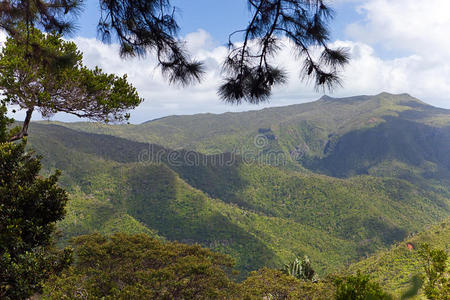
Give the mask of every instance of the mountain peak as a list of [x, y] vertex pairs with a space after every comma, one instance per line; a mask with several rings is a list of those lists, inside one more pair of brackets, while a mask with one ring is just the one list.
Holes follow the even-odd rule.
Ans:
[[407, 93], [403, 93], [395, 94], [387, 92], [382, 92], [375, 95], [364, 95], [345, 97], [332, 97], [327, 95], [323, 95], [318, 101], [331, 102], [360, 102], [380, 99], [381, 98], [385, 98], [385, 100], [391, 100], [395, 102], [403, 102], [407, 101], [416, 102], [426, 105], [425, 103]]
[[327, 95], [323, 95], [319, 100], [319, 101], [328, 102], [358, 102], [368, 100], [372, 98], [373, 96], [362, 95], [360, 96], [340, 97], [332, 97]]
[[327, 95], [323, 95], [319, 100], [327, 101], [331, 101], [336, 99], [338, 98], [334, 98], [332, 97]]
[[375, 96], [380, 96], [397, 97], [401, 97], [415, 99], [417, 99], [407, 93], [398, 93], [398, 94], [386, 92], [384, 91], [380, 93]]

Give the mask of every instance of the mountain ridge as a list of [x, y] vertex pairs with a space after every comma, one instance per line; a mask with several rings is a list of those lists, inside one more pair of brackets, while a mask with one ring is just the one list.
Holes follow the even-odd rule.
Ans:
[[[211, 113], [200, 113], [185, 115], [170, 115], [157, 118], [146, 121], [136, 124], [129, 124], [132, 126], [139, 126], [154, 122], [172, 118], [201, 116], [209, 116], [215, 117], [225, 115], [238, 115], [247, 113], [251, 113], [263, 111], [274, 111], [286, 108], [295, 108], [320, 102], [339, 102], [343, 103], [362, 102], [378, 97], [402, 97], [416, 103], [420, 104], [424, 107], [447, 113], [450, 113], [450, 109], [443, 108], [431, 105], [407, 93], [401, 93], [395, 94], [387, 92], [382, 92], [372, 95], [363, 95], [343, 97], [332, 97], [328, 95], [324, 95], [316, 100], [282, 106], [277, 106], [260, 109], [252, 109], [247, 111], [235, 112]], [[36, 121], [38, 122], [68, 124], [78, 124], [93, 123], [88, 121], [84, 122], [69, 122], [69, 123], [58, 121]], [[116, 124], [119, 126], [122, 124]]]
[[[306, 167], [333, 176], [349, 176], [351, 172], [330, 168], [327, 162], [333, 159], [337, 162], [348, 160], [344, 152], [339, 155], [339, 149], [352, 148], [354, 152], [350, 168], [355, 164], [361, 165], [355, 174], [368, 174], [387, 159], [410, 164], [413, 160], [423, 161], [422, 172], [427, 173], [430, 169], [427, 165], [431, 166], [440, 160], [450, 160], [446, 152], [450, 152], [450, 110], [435, 108], [407, 94], [397, 94], [382, 93], [374, 96], [357, 96], [345, 98], [333, 98], [327, 97], [308, 103], [239, 113], [207, 114], [168, 117], [140, 125], [107, 125], [83, 123], [71, 124], [60, 123], [59, 125], [85, 132], [111, 135], [143, 143], [157, 144], [172, 149], [185, 149], [207, 154], [238, 151], [243, 152], [256, 150], [259, 157], [264, 161], [269, 156], [278, 153], [297, 158], [290, 161], [289, 168], [301, 171]], [[393, 152], [380, 148], [385, 145], [397, 145]], [[370, 143], [377, 149], [374, 157], [367, 148]], [[254, 145], [257, 139], [262, 139], [264, 147], [260, 149]], [[435, 148], [442, 149], [443, 155], [427, 146], [436, 143]], [[402, 145], [406, 143], [415, 148], [410, 152]], [[444, 163], [446, 167], [443, 173], [450, 173], [449, 163]], [[373, 143], [374, 138], [383, 140], [382, 144]], [[383, 157], [379, 157], [381, 153], [385, 153]]]
[[30, 126], [29, 146], [42, 156], [45, 174], [57, 169], [64, 171], [60, 181], [72, 195], [68, 217], [60, 226], [67, 239], [74, 234], [98, 231], [105, 233], [117, 231], [122, 225], [129, 232], [145, 232], [163, 239], [197, 243], [232, 255], [237, 261], [238, 268], [245, 273], [265, 265], [276, 268], [297, 255], [307, 254], [315, 261], [319, 274], [330, 272], [403, 239], [409, 234], [448, 217], [450, 213], [450, 125], [450, 113], [423, 105], [408, 95], [384, 94], [379, 95], [353, 98], [349, 102], [326, 98], [312, 103], [298, 105], [302, 109], [296, 111], [291, 107], [272, 108], [259, 111], [213, 115], [182, 116], [157, 120], [145, 125], [130, 125], [74, 124], [33, 122]]

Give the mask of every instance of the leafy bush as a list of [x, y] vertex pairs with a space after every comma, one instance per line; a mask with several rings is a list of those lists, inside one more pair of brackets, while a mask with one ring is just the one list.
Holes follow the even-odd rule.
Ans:
[[433, 249], [426, 243], [420, 245], [419, 250], [419, 255], [422, 261], [423, 266], [426, 280], [425, 281], [424, 292], [428, 299], [440, 299], [444, 300], [450, 298], [450, 283], [447, 263], [448, 259], [448, 256], [446, 252], [440, 249]]
[[144, 234], [131, 235], [123, 234], [115, 234], [109, 237], [102, 236], [98, 234], [76, 237], [72, 243], [76, 256], [75, 265], [60, 276], [53, 276], [44, 288], [44, 297], [51, 299], [58, 299], [78, 297], [82, 298], [133, 299], [193, 299], [226, 298], [235, 291], [236, 286], [228, 277], [234, 264], [231, 257], [208, 250], [197, 245], [190, 246], [185, 244], [175, 243], [163, 243]]
[[371, 299], [376, 300], [393, 299], [389, 294], [385, 293], [379, 284], [375, 282], [371, 281], [370, 276], [359, 273], [358, 274], [345, 277], [338, 278], [335, 280], [336, 290], [336, 294], [335, 296], [336, 300], [364, 300]]
[[259, 270], [251, 272], [250, 276], [241, 283], [242, 299], [269, 299], [273, 300], [278, 299], [332, 299], [334, 294], [335, 289], [333, 285], [329, 280], [325, 280], [313, 283], [313, 282], [301, 280], [289, 275], [288, 275], [281, 271], [267, 268], [263, 268]]

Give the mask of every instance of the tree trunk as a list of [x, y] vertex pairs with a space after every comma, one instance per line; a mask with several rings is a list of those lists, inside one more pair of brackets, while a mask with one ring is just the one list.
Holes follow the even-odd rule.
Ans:
[[28, 129], [31, 118], [34, 108], [29, 108], [26, 113], [26, 117], [23, 124], [22, 130], [17, 134], [13, 136], [9, 139], [10, 142], [22, 139], [24, 137], [28, 136]]

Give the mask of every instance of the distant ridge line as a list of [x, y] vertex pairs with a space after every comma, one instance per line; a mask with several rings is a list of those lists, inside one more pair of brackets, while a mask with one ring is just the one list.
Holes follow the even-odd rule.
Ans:
[[450, 111], [449, 109], [434, 106], [430, 104], [424, 102], [414, 97], [407, 93], [400, 93], [396, 94], [387, 92], [382, 92], [377, 94], [371, 95], [360, 95], [344, 97], [332, 97], [326, 94], [315, 100], [307, 102], [285, 105], [269, 107], [261, 108], [259, 109], [257, 108], [244, 111], [236, 112], [210, 113], [200, 113], [181, 115], [178, 114], [170, 115], [153, 119], [137, 124], [138, 125], [143, 125], [169, 118], [191, 116], [208, 115], [221, 116], [227, 114], [237, 114], [253, 112], [257, 112], [269, 110], [273, 110], [299, 106], [311, 104], [316, 103], [321, 101], [326, 102], [362, 102], [367, 101], [373, 98], [382, 96], [401, 97], [410, 98], [409, 100], [417, 102], [427, 106], [439, 109], [446, 110]]

